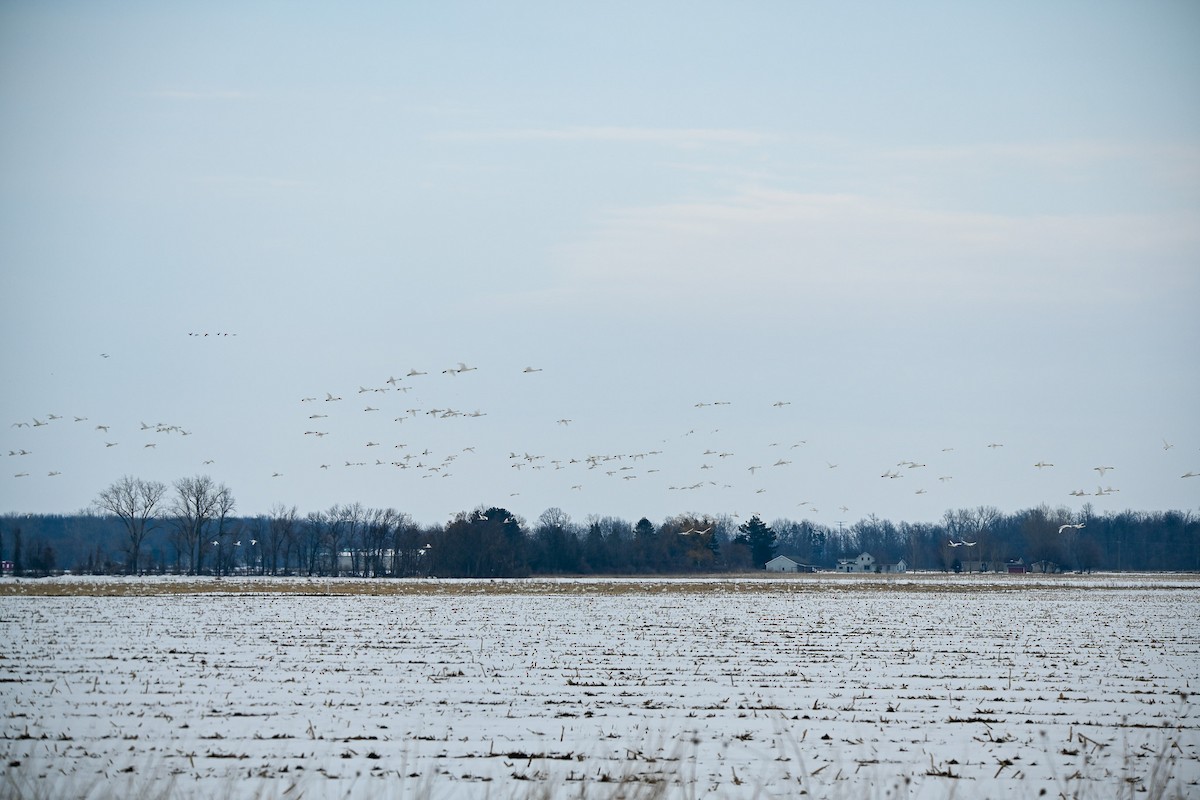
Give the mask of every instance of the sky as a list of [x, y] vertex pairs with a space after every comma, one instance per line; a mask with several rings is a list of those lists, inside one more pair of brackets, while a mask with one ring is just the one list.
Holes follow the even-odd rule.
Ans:
[[686, 513], [851, 524], [872, 514], [895, 521], [933, 521], [955, 508], [1200, 511], [1200, 465], [1200, 7], [1191, 2], [833, 3], [275, 3], [9, 2], [0, 5], [0, 376], [0, 513], [76, 513], [122, 475], [165, 482], [206, 474], [229, 487], [244, 515], [295, 505], [302, 514], [346, 503], [399, 510], [428, 525], [480, 506], [502, 506], [530, 521], [555, 506], [579, 523], [594, 515], [656, 521]]

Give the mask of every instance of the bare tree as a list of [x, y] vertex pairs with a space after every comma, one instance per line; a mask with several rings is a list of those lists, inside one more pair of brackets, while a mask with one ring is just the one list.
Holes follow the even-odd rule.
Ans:
[[152, 530], [155, 520], [155, 514], [167, 490], [166, 484], [156, 481], [148, 481], [126, 475], [116, 481], [100, 493], [94, 502], [97, 508], [118, 517], [125, 527], [128, 537], [127, 573], [132, 574], [137, 573], [142, 545], [148, 533]]
[[341, 553], [344, 549], [350, 551], [349, 568], [353, 575], [364, 575], [363, 558], [365, 552], [361, 538], [368, 513], [359, 502], [341, 506], [338, 516], [339, 524], [331, 530], [330, 550], [332, 554], [333, 574], [338, 575], [342, 569]]
[[344, 540], [361, 510], [361, 505], [356, 503], [352, 506], [341, 506], [334, 504], [326, 512], [308, 515], [310, 520], [319, 524], [319, 536], [313, 556], [318, 575], [338, 575], [340, 567], [339, 556], [343, 548]]
[[423, 546], [428, 538], [414, 523], [410, 515], [403, 512], [395, 512], [395, 522], [391, 530], [392, 540], [390, 544], [391, 554], [389, 569], [392, 576], [397, 577], [418, 574], [426, 552]]
[[[396, 529], [404, 523], [404, 517], [393, 508], [371, 509], [366, 512], [361, 529], [361, 537], [365, 556], [363, 564], [365, 576], [377, 577], [394, 572]], [[392, 545], [392, 551], [389, 558], [388, 549]]]
[[307, 514], [301, 528], [299, 569], [309, 576], [325, 573], [319, 571], [321, 567], [319, 556], [324, 535], [324, 530], [327, 523], [327, 514], [322, 511], [315, 511]]
[[203, 564], [203, 554], [212, 526], [216, 525], [215, 535], [219, 537], [224, 533], [225, 523], [236, 505], [231, 492], [224, 484], [216, 484], [209, 475], [178, 479], [174, 485], [176, 496], [171, 511], [182, 540], [189, 552], [190, 573], [199, 574]]
[[278, 574], [280, 556], [282, 551], [283, 568], [286, 573], [298, 523], [298, 514], [296, 506], [288, 507], [278, 502], [271, 510], [266, 529], [266, 540], [263, 544], [264, 550], [264, 563], [265, 571], [272, 575]]

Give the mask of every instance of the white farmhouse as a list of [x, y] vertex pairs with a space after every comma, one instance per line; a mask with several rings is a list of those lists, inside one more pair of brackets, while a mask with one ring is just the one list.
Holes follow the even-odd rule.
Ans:
[[906, 562], [902, 559], [894, 564], [876, 564], [876, 559], [870, 553], [864, 552], [854, 559], [838, 559], [836, 571], [848, 573], [903, 573], [907, 571]]
[[848, 573], [863, 573], [874, 572], [875, 558], [869, 553], [864, 552], [854, 559], [839, 559], [837, 563], [836, 571]]

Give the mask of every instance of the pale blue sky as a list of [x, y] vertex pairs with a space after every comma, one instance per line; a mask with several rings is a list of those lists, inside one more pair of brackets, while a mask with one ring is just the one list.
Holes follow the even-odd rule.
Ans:
[[[204, 471], [229, 484], [245, 514], [282, 502], [308, 511], [347, 501], [398, 508], [429, 524], [480, 504], [503, 505], [530, 519], [557, 505], [580, 521], [591, 513], [658, 520], [683, 511], [852, 521], [866, 515], [928, 521], [957, 506], [1198, 509], [1200, 445], [1200, 49], [1200, 8], [1191, 3], [673, 3], [205, 4], [8, 2], [0, 6], [0, 243], [5, 390], [0, 396], [0, 511], [76, 511], [123, 473], [167, 481]], [[177, 425], [191, 434], [143, 432], [141, 423]], [[484, 414], [435, 419], [432, 408]], [[902, 460], [927, 464], [887, 478]], [[460, 361], [479, 369], [444, 375]]]

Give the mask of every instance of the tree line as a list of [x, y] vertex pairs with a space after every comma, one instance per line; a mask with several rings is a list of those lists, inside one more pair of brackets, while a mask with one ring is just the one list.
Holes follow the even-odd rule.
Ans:
[[182, 478], [169, 485], [125, 475], [99, 493], [91, 508], [72, 515], [5, 515], [0, 518], [0, 557], [9, 572], [33, 576], [62, 572], [102, 574], [166, 573], [221, 576], [235, 574], [388, 577], [516, 577], [544, 575], [736, 573], [758, 569], [778, 554], [815, 569], [834, 569], [839, 561], [868, 551], [880, 565], [904, 561], [909, 569], [951, 571], [1003, 570], [1012, 561], [1045, 571], [1200, 571], [1200, 518], [1188, 511], [1098, 513], [1088, 504], [1080, 511], [1042, 506], [1006, 514], [993, 507], [949, 510], [936, 522], [898, 523], [872, 516], [835, 527], [806, 520], [741, 520], [728, 515], [680, 514], [657, 522], [594, 515], [579, 523], [557, 508], [549, 508], [532, 523], [499, 506], [459, 512], [443, 525], [419, 525], [406, 512], [352, 503], [309, 512], [279, 504], [263, 515], [239, 517], [231, 489], [205, 476]]

